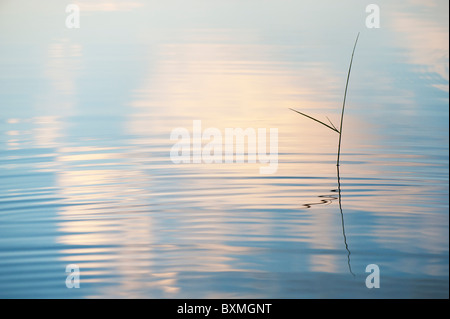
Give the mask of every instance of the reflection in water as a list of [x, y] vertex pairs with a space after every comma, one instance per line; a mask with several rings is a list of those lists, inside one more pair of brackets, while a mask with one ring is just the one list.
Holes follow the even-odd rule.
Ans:
[[346, 235], [345, 230], [344, 216], [342, 208], [341, 189], [340, 177], [339, 168], [340, 170], [340, 165], [336, 165], [337, 169], [337, 176], [338, 188], [338, 192], [339, 210], [340, 208], [342, 230], [344, 241], [345, 247], [348, 253], [347, 257], [349, 270], [354, 277], [355, 275], [351, 269], [350, 256], [351, 252], [350, 251], [347, 243], [347, 239]]
[[344, 216], [342, 206], [341, 190], [340, 173], [340, 165], [336, 165], [337, 169], [337, 180], [338, 188], [330, 191], [338, 193], [338, 197], [331, 195], [320, 195], [317, 197], [321, 198], [320, 202], [309, 203], [303, 204], [306, 208], [310, 208], [314, 205], [321, 205], [325, 204], [327, 205], [332, 203], [332, 201], [338, 199], [341, 221], [342, 231], [345, 247], [347, 251], [347, 255], [348, 267], [351, 274], [355, 276], [352, 270], [351, 266], [350, 257], [351, 253], [348, 246], [345, 230]]
[[[335, 127], [331, 121], [327, 118], [331, 125], [330, 126], [312, 117], [298, 111], [292, 110], [315, 121], [320, 123], [339, 134], [339, 138], [337, 156], [337, 164], [336, 162], [337, 170], [338, 194], [339, 206], [341, 217], [342, 232], [343, 234], [345, 246], [348, 253], [347, 257], [349, 270], [352, 275], [355, 276], [351, 269], [350, 258], [350, 251], [348, 247], [347, 240], [345, 232], [344, 217], [342, 208], [341, 193], [341, 188], [339, 171], [341, 150], [342, 134], [344, 114], [345, 105], [347, 94], [348, 85], [351, 72], [354, 55], [356, 47], [360, 34], [358, 32], [354, 45], [348, 71], [343, 103], [339, 128], [339, 130]], [[319, 197], [328, 199], [322, 199], [320, 204], [331, 203], [332, 200], [337, 198], [333, 197], [325, 196], [321, 195]], [[310, 208], [312, 204], [305, 204], [304, 206]]]
[[[448, 93], [448, 26], [448, 11], [437, 7], [425, 8], [415, 0], [397, 4], [382, 0], [384, 27], [378, 30], [362, 30], [346, 113], [345, 164], [355, 177], [344, 175], [345, 167], [338, 171], [338, 187], [328, 195], [316, 196], [335, 183], [335, 153], [325, 151], [335, 147], [334, 132], [315, 129], [317, 122], [301, 121], [287, 108], [299, 104], [308, 115], [328, 114], [335, 124], [339, 114], [334, 102], [342, 97], [350, 43], [363, 22], [364, 7], [351, 2], [315, 1], [266, 2], [256, 1], [206, 1], [200, 7], [179, 0], [175, 11], [173, 3], [136, 0], [77, 1], [85, 15], [80, 30], [65, 29], [64, 7], [59, 0], [25, 1], [0, 1], [0, 242], [0, 297], [43, 297], [245, 298], [448, 297]], [[201, 120], [205, 127], [279, 128], [279, 170], [272, 176], [259, 176], [259, 165], [242, 164], [212, 165], [174, 165], [170, 160], [170, 131], [176, 127], [191, 127], [193, 120]], [[378, 263], [383, 270], [384, 289], [369, 292], [360, 276], [368, 263]], [[82, 289], [66, 289], [64, 268], [69, 262], [81, 266]], [[340, 175], [344, 178], [342, 197]]]

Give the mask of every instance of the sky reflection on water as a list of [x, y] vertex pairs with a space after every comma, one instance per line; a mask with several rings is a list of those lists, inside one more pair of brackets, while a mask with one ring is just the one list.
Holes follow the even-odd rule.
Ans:
[[[81, 29], [65, 29], [65, 4], [48, 0], [39, 2], [3, 1], [0, 5], [0, 177], [0, 297], [76, 298], [80, 297], [167, 298], [181, 297], [204, 298], [248, 297], [257, 298], [448, 298], [448, 1], [390, 3], [378, 0], [381, 11], [381, 29], [365, 29], [365, 5], [359, 1], [337, 3], [330, 1], [241, 2], [235, 1], [81, 1]], [[193, 120], [201, 120], [203, 128], [279, 128], [279, 166], [275, 175], [259, 175], [259, 164], [173, 164], [170, 159], [170, 131], [178, 126], [191, 130]], [[326, 115], [337, 124], [353, 40], [361, 30], [361, 38], [357, 48], [347, 103], [340, 173], [342, 214], [338, 206], [336, 166], [337, 134], [288, 110], [293, 107], [324, 120]], [[65, 265], [77, 263], [82, 271], [82, 289], [65, 288]], [[382, 288], [369, 290], [365, 286], [365, 266], [374, 263], [380, 265]]]

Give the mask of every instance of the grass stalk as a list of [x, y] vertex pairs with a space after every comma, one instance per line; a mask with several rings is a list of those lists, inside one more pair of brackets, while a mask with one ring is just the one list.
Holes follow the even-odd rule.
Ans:
[[336, 132], [339, 134], [338, 147], [337, 156], [337, 160], [336, 165], [339, 166], [340, 160], [341, 146], [342, 138], [342, 134], [344, 115], [345, 106], [346, 100], [349, 81], [355, 51], [356, 47], [359, 37], [360, 33], [358, 33], [354, 45], [352, 53], [349, 67], [347, 77], [345, 89], [343, 102], [342, 106], [340, 122], [339, 128], [338, 130], [327, 116], [327, 118], [331, 125], [331, 126], [315, 118], [297, 110], [290, 108], [293, 111], [299, 114], [315, 121]]
[[358, 33], [353, 49], [347, 77], [343, 102], [343, 103], [340, 122], [339, 137], [338, 150], [337, 157], [337, 161], [336, 165], [339, 166], [340, 160], [341, 143], [342, 137], [342, 132], [344, 116], [345, 105], [349, 80], [352, 67], [353, 59], [356, 47], [359, 37], [360, 34]]
[[[313, 117], [299, 111], [292, 109], [291, 110], [301, 115], [313, 120], [338, 133], [339, 137], [337, 155], [337, 160], [336, 165], [337, 169], [338, 193], [338, 199], [340, 212], [341, 216], [342, 232], [343, 234], [345, 247], [348, 253], [347, 256], [347, 260], [350, 273], [355, 276], [351, 268], [350, 257], [351, 254], [348, 246], [347, 239], [345, 231], [344, 218], [342, 206], [341, 194], [340, 173], [339, 175], [340, 158], [342, 137], [342, 133], [344, 116], [345, 106], [350, 75], [352, 67], [353, 60], [356, 47], [360, 35], [358, 32], [354, 45], [349, 66], [346, 83], [343, 101], [341, 113], [339, 129], [338, 130], [328, 117], [327, 118], [330, 124], [329, 125]], [[329, 203], [330, 199], [327, 200], [323, 199], [320, 203], [308, 204], [303, 205], [309, 208], [311, 205]], [[332, 199], [336, 199], [334, 196]]]

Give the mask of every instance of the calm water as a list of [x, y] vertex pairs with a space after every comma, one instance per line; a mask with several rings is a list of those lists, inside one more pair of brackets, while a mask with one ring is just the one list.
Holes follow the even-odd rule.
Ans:
[[[390, 3], [381, 0], [381, 29], [366, 29], [365, 5], [360, 2], [310, 1], [207, 1], [79, 1], [81, 12], [80, 29], [65, 28], [65, 4], [60, 1], [0, 1], [0, 298], [421, 298], [449, 296], [448, 133], [448, 1]], [[278, 128], [278, 170], [272, 175], [260, 175], [260, 164], [174, 164], [170, 158], [172, 129], [183, 126], [192, 132], [193, 120], [201, 120], [204, 128]], [[341, 210], [339, 206], [336, 164], [337, 134], [287, 109], [292, 107], [338, 124], [351, 48], [358, 31], [362, 32], [355, 56], [346, 109], [340, 170]], [[67, 264], [81, 267], [81, 289], [68, 289], [65, 285]], [[366, 289], [366, 268], [371, 263], [380, 267], [380, 289]]]

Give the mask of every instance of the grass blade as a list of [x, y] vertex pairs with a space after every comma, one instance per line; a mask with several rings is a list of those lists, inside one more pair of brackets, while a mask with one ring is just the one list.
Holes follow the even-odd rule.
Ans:
[[328, 117], [326, 115], [326, 117], [331, 125], [332, 125], [335, 130], [338, 131], [339, 134], [339, 131], [337, 129]]
[[342, 135], [342, 131], [344, 115], [345, 104], [346, 100], [348, 85], [351, 71], [352, 67], [353, 59], [356, 47], [359, 37], [360, 33], [358, 33], [355, 42], [353, 49], [349, 67], [347, 77], [344, 96], [342, 109], [341, 116], [339, 134], [339, 142], [338, 147], [337, 162], [337, 166], [339, 166], [340, 156], [341, 143]]
[[291, 110], [302, 115], [315, 121], [321, 124], [338, 133], [340, 132], [333, 126], [334, 127], [332, 127], [327, 124], [326, 124], [323, 122], [310, 116], [299, 111], [295, 110], [291, 108], [289, 109]]

